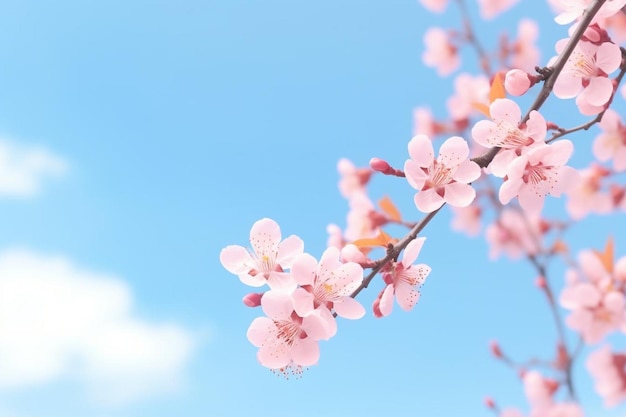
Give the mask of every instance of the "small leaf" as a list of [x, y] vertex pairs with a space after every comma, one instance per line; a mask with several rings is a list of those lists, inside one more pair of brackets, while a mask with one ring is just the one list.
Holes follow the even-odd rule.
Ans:
[[506, 92], [504, 86], [504, 81], [501, 73], [497, 73], [494, 77], [489, 94], [489, 104], [493, 103], [497, 99], [501, 99], [506, 97]]
[[389, 197], [385, 196], [385, 197], [381, 199], [378, 203], [380, 207], [388, 217], [389, 219], [397, 222], [401, 222], [401, 215], [399, 211], [392, 201]]
[[397, 241], [383, 231], [381, 230], [378, 235], [374, 238], [367, 238], [359, 239], [351, 243], [360, 248], [374, 247], [378, 246], [386, 248], [391, 242], [393, 244]]
[[607, 272], [612, 273], [614, 264], [614, 243], [612, 237], [609, 237], [605, 247], [604, 252], [599, 252], [601, 251], [593, 250], [598, 257], [605, 268]]

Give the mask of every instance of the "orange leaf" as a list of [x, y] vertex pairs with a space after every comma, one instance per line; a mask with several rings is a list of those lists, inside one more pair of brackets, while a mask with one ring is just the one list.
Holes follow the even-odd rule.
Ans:
[[609, 237], [608, 239], [603, 253], [596, 250], [593, 250], [598, 257], [607, 271], [611, 274], [613, 272], [614, 260], [614, 243], [612, 237]]
[[359, 239], [351, 243], [360, 248], [374, 247], [376, 246], [387, 247], [389, 243], [395, 243], [395, 239], [394, 239], [383, 231], [381, 230], [378, 235], [374, 238], [369, 238]]
[[504, 86], [504, 81], [501, 73], [497, 73], [494, 77], [490, 90], [489, 95], [489, 104], [493, 103], [497, 99], [506, 98], [506, 92]]
[[489, 118], [491, 118], [489, 108], [490, 107], [482, 103], [478, 103], [476, 102], [472, 104], [475, 109], [482, 113]]
[[380, 207], [385, 213], [388, 217], [390, 219], [397, 222], [401, 222], [401, 215], [399, 211], [388, 196], [383, 197], [378, 203]]
[[569, 249], [568, 248], [567, 244], [563, 241], [559, 239], [554, 244], [552, 250], [555, 253], [567, 253]]

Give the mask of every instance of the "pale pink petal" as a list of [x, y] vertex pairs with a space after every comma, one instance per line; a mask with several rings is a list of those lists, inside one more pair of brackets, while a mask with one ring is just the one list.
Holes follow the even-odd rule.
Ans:
[[518, 195], [522, 184], [522, 182], [518, 180], [505, 180], [502, 184], [499, 190], [499, 199], [502, 204], [508, 204], [512, 199]]
[[[289, 292], [293, 291], [297, 286], [297, 284], [290, 273], [285, 272], [281, 272], [273, 271], [267, 279], [267, 283], [270, 288], [274, 290], [279, 290]], [[240, 275], [240, 280], [244, 281], [243, 275]]]
[[271, 334], [275, 331], [275, 325], [273, 320], [267, 317], [256, 317], [253, 321], [249, 327], [247, 333], [247, 337], [251, 344], [255, 346], [255, 347], [259, 347], [263, 345]]
[[417, 165], [423, 167], [427, 167], [431, 164], [434, 159], [434, 152], [431, 140], [427, 136], [423, 135], [417, 135], [412, 138], [408, 145], [408, 151], [411, 158]]
[[405, 175], [407, 180], [412, 187], [420, 191], [424, 186], [427, 179], [428, 181], [428, 175], [417, 163], [412, 160], [406, 160], [404, 167]]
[[474, 181], [480, 177], [481, 173], [481, 169], [478, 164], [470, 160], [465, 160], [458, 166], [454, 172], [453, 179], [460, 182], [464, 183], [468, 183]]
[[532, 138], [537, 142], [544, 142], [547, 130], [547, 125], [545, 120], [543, 116], [537, 111], [534, 110], [530, 112], [529, 119], [527, 122], [525, 132], [526, 135]]
[[515, 126], [518, 124], [521, 118], [521, 110], [519, 106], [513, 101], [509, 99], [496, 99], [490, 106], [490, 114], [493, 120], [502, 120], [506, 121]]
[[304, 247], [304, 243], [302, 239], [294, 235], [291, 235], [285, 239], [279, 244], [278, 249], [278, 254], [276, 260], [277, 264], [278, 264], [284, 269], [290, 268], [293, 262], [296, 257], [303, 253]]
[[338, 301], [333, 304], [333, 308], [338, 316], [349, 319], [358, 319], [362, 318], [365, 314], [365, 308], [356, 300], [350, 297], [343, 297]]
[[299, 316], [304, 317], [310, 314], [314, 309], [314, 303], [315, 297], [309, 292], [302, 288], [296, 288], [291, 296], [294, 310]]
[[314, 365], [318, 362], [320, 354], [319, 346], [317, 341], [311, 340], [309, 337], [304, 339], [299, 339], [294, 342], [291, 353], [291, 357], [294, 363], [301, 366], [305, 367]]
[[220, 261], [225, 269], [234, 274], [248, 273], [254, 266], [254, 262], [246, 248], [236, 245], [229, 245], [220, 251]]
[[339, 259], [340, 257], [340, 250], [336, 248], [327, 248], [323, 253], [320, 259], [319, 266], [319, 273], [321, 274], [325, 271], [330, 271], [339, 268], [342, 264]]
[[382, 294], [380, 298], [379, 308], [382, 315], [387, 316], [391, 313], [393, 309], [394, 295], [394, 289], [393, 285], [387, 285]]
[[294, 280], [300, 285], [312, 285], [315, 279], [318, 262], [314, 257], [307, 253], [303, 253], [295, 259], [291, 268], [291, 274]]
[[265, 218], [254, 223], [250, 232], [250, 242], [252, 247], [259, 258], [266, 256], [274, 259], [276, 255], [275, 253], [278, 245], [281, 239], [281, 234], [279, 226], [273, 219]]
[[257, 354], [257, 358], [262, 365], [270, 369], [280, 369], [286, 367], [291, 361], [292, 351], [285, 343], [281, 343], [278, 339], [272, 340], [266, 340], [266, 344], [261, 345]]
[[399, 306], [405, 311], [410, 311], [415, 305], [419, 299], [420, 294], [413, 286], [403, 283], [401, 283], [396, 286], [395, 291], [395, 295]]
[[421, 250], [426, 239], [425, 237], [418, 237], [407, 244], [403, 254], [403, 258], [401, 262], [404, 267], [408, 268], [414, 263], [418, 256]]
[[471, 134], [476, 143], [484, 147], [489, 148], [493, 147], [494, 145], [489, 139], [493, 137], [494, 133], [498, 128], [496, 124], [492, 121], [488, 120], [480, 120], [472, 127]]
[[467, 159], [469, 155], [469, 147], [465, 139], [458, 136], [453, 136], [446, 140], [440, 147], [438, 161], [449, 167], [455, 166], [461, 163], [462, 161]]
[[308, 338], [315, 340], [326, 340], [335, 335], [337, 330], [336, 321], [328, 309], [324, 308], [319, 308], [309, 315], [303, 318], [301, 327], [306, 333]]
[[417, 193], [414, 198], [414, 202], [419, 210], [425, 213], [429, 213], [434, 211], [441, 207], [445, 203], [444, 198], [437, 193], [436, 190], [431, 188]]
[[610, 79], [603, 77], [594, 77], [590, 79], [588, 84], [581, 94], [581, 99], [586, 101], [593, 106], [604, 106], [610, 99], [613, 92], [613, 84]]
[[459, 207], [465, 207], [472, 203], [476, 195], [475, 190], [471, 186], [471, 185], [458, 182], [449, 184], [445, 188], [445, 201], [452, 206]]
[[621, 63], [622, 55], [619, 46], [613, 43], [609, 42], [603, 42], [598, 48], [596, 52], [596, 64], [598, 68], [599, 68], [607, 74], [609, 74], [618, 69]]
[[509, 165], [517, 156], [515, 150], [501, 149], [496, 155], [492, 161], [489, 165], [489, 169], [493, 175], [501, 178], [506, 177]]
[[294, 310], [292, 302], [289, 293], [276, 290], [270, 290], [265, 293], [261, 299], [262, 309], [266, 315], [273, 319], [282, 320], [290, 319], [289, 318]]

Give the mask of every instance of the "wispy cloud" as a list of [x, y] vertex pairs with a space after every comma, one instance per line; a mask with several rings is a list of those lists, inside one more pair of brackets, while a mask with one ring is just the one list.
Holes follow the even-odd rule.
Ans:
[[48, 177], [56, 177], [64, 175], [68, 169], [67, 163], [60, 157], [45, 148], [37, 146], [28, 147], [5, 140], [0, 140], [0, 196], [30, 197], [34, 196], [40, 191], [42, 182]]
[[122, 280], [82, 269], [63, 257], [49, 257], [26, 250], [11, 250], [0, 254], [0, 389], [29, 387], [50, 382], [69, 375], [84, 381], [98, 400], [113, 403], [120, 403], [176, 389], [180, 384], [183, 372], [196, 343], [195, 337], [187, 330], [175, 323], [151, 323], [136, 317], [133, 311], [133, 301], [129, 288]]

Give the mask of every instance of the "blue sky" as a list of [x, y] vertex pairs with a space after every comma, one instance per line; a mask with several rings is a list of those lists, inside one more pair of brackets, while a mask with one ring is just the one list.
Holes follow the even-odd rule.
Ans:
[[[0, 271], [6, 272], [4, 312], [15, 325], [0, 333], [0, 407], [0, 417], [237, 416], [247, 414], [282, 416], [421, 415], [490, 415], [481, 402], [489, 394], [503, 405], [526, 407], [517, 375], [491, 359], [487, 345], [493, 337], [517, 357], [550, 353], [555, 335], [544, 300], [532, 285], [534, 274], [529, 265], [486, 260], [487, 244], [480, 238], [472, 240], [449, 231], [450, 214], [445, 210], [429, 225], [420, 259], [433, 268], [418, 305], [409, 315], [396, 308], [390, 318], [340, 322], [338, 336], [322, 344], [322, 360], [299, 380], [284, 381], [258, 365], [245, 331], [259, 311], [245, 308], [240, 300], [248, 289], [219, 265], [219, 251], [228, 244], [246, 245], [250, 226], [264, 216], [279, 222], [284, 235], [296, 234], [304, 239], [306, 251], [318, 257], [325, 247], [327, 223], [345, 224], [346, 204], [337, 191], [336, 162], [344, 156], [363, 166], [374, 155], [402, 166], [412, 131], [412, 109], [427, 104], [441, 117], [445, 117], [445, 100], [452, 91], [452, 77], [442, 80], [421, 64], [422, 36], [428, 25], [450, 26], [459, 21], [454, 11], [448, 16], [430, 15], [415, 1], [359, 2], [354, 0], [313, 2], [242, 0], [216, 1], [169, 0], [21, 2], [5, 2], [0, 18], [0, 151], [16, 155], [16, 172], [26, 170], [33, 184], [0, 189]], [[622, 214], [607, 220], [593, 217], [572, 231], [573, 248], [602, 247], [609, 230], [616, 235], [617, 254], [626, 254]], [[376, 177], [371, 187], [374, 198], [389, 194], [408, 219], [418, 219], [410, 187], [403, 180]], [[501, 28], [515, 28], [521, 5], [490, 26], [481, 26], [479, 32], [489, 46]], [[587, 375], [580, 371], [579, 383], [582, 400], [593, 411], [602, 409]], [[548, 27], [542, 58], [552, 55], [552, 42], [566, 35], [565, 27]], [[368, 308], [380, 289], [374, 284], [361, 300]], [[537, 18], [544, 26], [552, 23], [548, 12]], [[560, 282], [563, 267], [554, 266], [554, 281]], [[589, 147], [576, 148], [582, 162]], [[571, 138], [587, 145], [585, 134]], [[472, 72], [473, 55], [465, 54]]]

